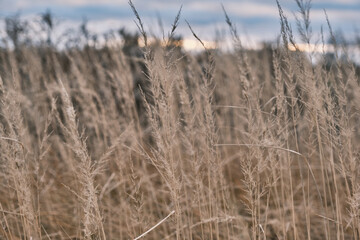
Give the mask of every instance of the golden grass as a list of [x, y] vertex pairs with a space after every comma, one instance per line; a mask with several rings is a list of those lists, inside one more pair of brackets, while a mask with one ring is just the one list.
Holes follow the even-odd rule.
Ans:
[[[225, 16], [234, 40], [234, 54], [226, 54], [219, 51], [205, 49], [204, 53], [195, 55], [184, 52], [169, 39], [163, 44], [145, 44], [141, 58], [124, 54], [122, 46], [96, 48], [90, 46], [62, 51], [49, 47], [18, 47], [14, 50], [0, 48], [0, 183], [0, 239], [352, 239], [360, 239], [360, 160], [359, 143], [360, 137], [359, 114], [360, 92], [359, 66], [337, 57], [330, 63], [325, 52], [320, 54], [321, 60], [314, 64], [308, 59], [314, 55], [299, 51], [286, 18], [279, 5], [282, 40], [277, 47], [265, 47], [257, 52], [243, 49], [236, 29], [225, 11]], [[302, 1], [298, 1], [303, 27], [300, 33], [305, 44], [310, 44], [311, 31], [308, 27], [308, 6]], [[135, 6], [131, 3], [143, 37], [148, 38]], [[170, 37], [174, 34], [180, 15], [180, 10], [174, 22]], [[201, 39], [193, 32], [196, 39]]]

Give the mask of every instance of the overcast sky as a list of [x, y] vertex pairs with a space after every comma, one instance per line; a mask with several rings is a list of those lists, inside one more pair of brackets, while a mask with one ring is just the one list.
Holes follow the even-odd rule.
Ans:
[[[214, 37], [216, 31], [226, 33], [225, 21], [221, 7], [221, 3], [224, 5], [229, 15], [237, 27], [240, 34], [249, 41], [274, 40], [280, 31], [278, 12], [275, 0], [168, 0], [132, 0], [146, 24], [148, 30], [160, 35], [160, 29], [157, 23], [158, 16], [162, 19], [165, 30], [170, 30], [172, 22], [182, 4], [183, 8], [178, 33], [187, 38], [192, 35], [186, 25], [185, 20], [189, 22], [200, 37], [210, 41]], [[3, 19], [7, 16], [19, 13], [23, 16], [31, 18], [50, 9], [62, 27], [73, 27], [80, 23], [84, 17], [88, 18], [90, 31], [101, 33], [111, 28], [116, 29], [124, 26], [131, 30], [135, 31], [134, 16], [126, 0], [0, 0], [0, 18]], [[311, 19], [314, 33], [318, 32], [322, 24], [327, 29], [323, 9], [327, 10], [333, 29], [337, 30], [341, 29], [344, 34], [353, 38], [357, 29], [360, 33], [360, 0], [312, 0], [312, 6]], [[298, 10], [294, 0], [279, 0], [289, 19], [293, 20], [293, 14]], [[296, 29], [294, 22], [292, 22], [294, 30]]]

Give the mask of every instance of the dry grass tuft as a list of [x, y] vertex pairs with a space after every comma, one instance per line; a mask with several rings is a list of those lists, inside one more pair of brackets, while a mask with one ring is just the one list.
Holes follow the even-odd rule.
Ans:
[[[88, 42], [86, 46], [58, 50], [49, 45], [31, 46], [16, 44], [16, 49], [0, 48], [0, 239], [283, 239], [360, 239], [360, 153], [359, 149], [360, 133], [359, 117], [360, 89], [359, 67], [346, 56], [347, 46], [336, 41], [329, 20], [326, 16], [330, 34], [337, 53], [330, 57], [330, 53], [301, 52], [289, 22], [278, 1], [281, 35], [276, 46], [265, 45], [261, 50], [248, 50], [243, 47], [237, 29], [224, 8], [225, 19], [233, 38], [234, 52], [226, 53], [206, 47], [189, 22], [189, 29], [204, 48], [204, 53], [190, 54], [179, 47], [175, 33], [181, 17], [181, 7], [175, 18], [167, 37], [151, 41], [135, 5], [129, 1], [146, 46], [140, 48], [137, 35], [134, 39], [122, 31], [127, 40], [124, 48], [120, 45], [93, 46]], [[309, 46], [316, 41], [310, 22], [310, 1], [295, 0], [300, 10], [296, 18], [301, 43]]]

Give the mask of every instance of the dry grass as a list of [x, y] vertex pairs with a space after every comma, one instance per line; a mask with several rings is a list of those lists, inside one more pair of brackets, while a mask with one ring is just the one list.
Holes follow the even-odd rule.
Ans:
[[[291, 29], [279, 3], [281, 26], [281, 39], [276, 47], [265, 46], [261, 51], [251, 51], [243, 48], [235, 27], [225, 10], [225, 16], [234, 40], [235, 53], [229, 54], [207, 49], [201, 54], [195, 55], [184, 52], [172, 42], [179, 21], [181, 9], [176, 17], [168, 39], [162, 44], [149, 42], [140, 17], [134, 5], [130, 2], [146, 44], [140, 55], [134, 56], [117, 46], [97, 48], [89, 46], [60, 51], [48, 46], [33, 47], [19, 46], [15, 49], [0, 49], [0, 184], [0, 239], [268, 239], [360, 239], [360, 153], [359, 149], [360, 133], [359, 116], [360, 90], [359, 67], [337, 55], [330, 62], [325, 51], [315, 65], [310, 63], [315, 54], [289, 50], [288, 45], [297, 46]], [[309, 25], [309, 6], [303, 1], [297, 1], [300, 11], [298, 26], [302, 41], [310, 45], [312, 34]], [[336, 48], [347, 48], [334, 43]], [[201, 41], [192, 29], [195, 38]]]

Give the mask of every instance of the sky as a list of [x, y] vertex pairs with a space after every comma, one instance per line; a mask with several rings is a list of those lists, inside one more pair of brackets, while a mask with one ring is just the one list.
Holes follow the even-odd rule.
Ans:
[[[213, 41], [216, 35], [229, 36], [229, 31], [226, 26], [225, 19], [221, 6], [223, 4], [229, 16], [235, 24], [243, 41], [250, 45], [265, 41], [273, 41], [279, 35], [280, 27], [277, 5], [275, 0], [173, 0], [132, 0], [145, 24], [146, 30], [158, 36], [162, 36], [158, 21], [160, 17], [166, 33], [171, 29], [171, 25], [181, 5], [182, 7], [181, 18], [177, 33], [187, 39], [191, 39], [191, 33], [184, 20], [189, 22], [197, 35], [205, 41]], [[39, 17], [39, 13], [42, 13], [49, 9], [57, 19], [57, 29], [63, 29], [78, 26], [86, 17], [89, 30], [94, 33], [102, 33], [112, 29], [118, 29], [125, 26], [129, 31], [136, 31], [135, 19], [127, 0], [0, 0], [0, 19], [19, 13], [24, 17], [29, 19]], [[358, 33], [360, 36], [360, 0], [313, 0], [311, 4], [312, 8], [310, 15], [315, 42], [320, 38], [320, 27], [323, 26], [325, 31], [328, 30], [324, 13], [325, 8], [334, 31], [340, 31], [351, 39]], [[279, 0], [286, 15], [292, 24], [294, 31], [296, 31], [294, 16], [298, 11], [296, 2], [292, 0]]]

